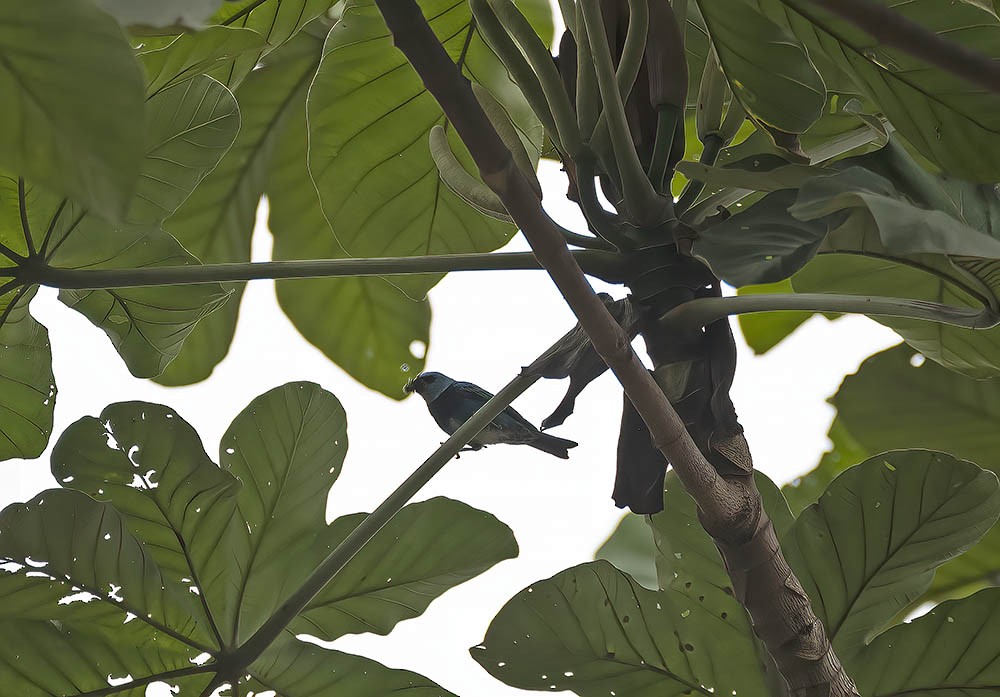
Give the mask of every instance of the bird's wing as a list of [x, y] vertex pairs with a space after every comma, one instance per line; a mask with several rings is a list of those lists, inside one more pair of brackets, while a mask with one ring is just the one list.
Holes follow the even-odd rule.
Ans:
[[[537, 428], [512, 407], [508, 406], [505, 410], [493, 420], [493, 424], [505, 431], [516, 431], [523, 428], [530, 432], [536, 432]], [[466, 382], [456, 382], [450, 389], [458, 389], [469, 398], [481, 403], [477, 407], [482, 405], [494, 395], [475, 384]]]

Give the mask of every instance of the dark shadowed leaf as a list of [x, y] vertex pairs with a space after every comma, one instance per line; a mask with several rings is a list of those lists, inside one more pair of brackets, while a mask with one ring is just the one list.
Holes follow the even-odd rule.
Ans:
[[693, 254], [707, 262], [717, 276], [737, 287], [749, 284], [774, 283], [787, 278], [804, 266], [817, 252], [828, 230], [826, 221], [800, 221], [791, 216], [787, 210], [796, 200], [796, 191], [783, 190], [768, 194], [748, 209], [699, 232], [692, 245]]
[[143, 75], [118, 24], [86, 0], [54, 0], [42, 3], [6, 2], [0, 9], [0, 93], [6, 95], [4, 108], [0, 114], [0, 169], [34, 180], [61, 194], [71, 196], [92, 211], [107, 218], [121, 220], [135, 185], [143, 145]]
[[871, 638], [930, 586], [936, 567], [971, 547], [992, 526], [1000, 512], [1000, 491], [995, 474], [937, 451], [903, 450], [880, 454], [838, 476], [816, 504], [804, 510], [782, 540], [783, 551], [807, 593], [837, 652], [844, 661], [851, 661]]
[[[570, 378], [570, 383], [565, 396], [553, 413], [542, 421], [541, 428], [546, 429], [561, 425], [573, 412], [576, 398], [587, 385], [606, 371], [608, 366], [594, 348], [587, 334], [578, 323], [548, 350], [524, 370], [525, 374], [538, 374], [546, 378], [555, 379]], [[638, 316], [629, 298], [615, 300], [605, 292], [597, 294], [611, 315], [623, 329], [630, 339], [634, 339], [638, 332]]]

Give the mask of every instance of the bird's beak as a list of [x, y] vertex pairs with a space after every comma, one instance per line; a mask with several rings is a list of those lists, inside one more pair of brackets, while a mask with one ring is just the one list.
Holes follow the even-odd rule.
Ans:
[[408, 380], [403, 389], [405, 393], [412, 393], [414, 390], [414, 379]]

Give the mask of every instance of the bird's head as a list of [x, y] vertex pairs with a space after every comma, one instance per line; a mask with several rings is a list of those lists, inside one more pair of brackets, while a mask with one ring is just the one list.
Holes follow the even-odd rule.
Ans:
[[451, 385], [456, 381], [440, 373], [434, 372], [425, 372], [418, 375], [404, 387], [404, 391], [411, 393], [415, 392], [423, 397], [426, 401], [430, 402], [436, 398]]

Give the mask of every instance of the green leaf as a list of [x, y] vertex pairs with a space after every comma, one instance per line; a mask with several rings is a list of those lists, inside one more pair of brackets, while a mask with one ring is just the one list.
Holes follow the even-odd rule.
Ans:
[[[326, 14], [336, 0], [271, 0], [261, 3], [251, 0], [230, 0], [223, 5], [212, 20], [233, 27], [240, 27], [255, 31], [264, 37], [266, 44], [260, 51], [240, 55], [212, 71], [212, 75], [227, 85], [232, 86], [240, 84], [264, 58], [293, 38], [311, 21]], [[326, 34], [326, 26], [320, 26], [315, 33], [320, 37]]]
[[[758, 355], [765, 353], [774, 347], [813, 315], [808, 312], [783, 312], [754, 313], [739, 315], [738, 320], [744, 339], [753, 352]], [[790, 281], [786, 279], [775, 283], [744, 286], [738, 289], [737, 295], [742, 296], [764, 294], [778, 294], [794, 292]]]
[[[277, 64], [268, 64], [253, 72], [236, 92], [242, 118], [240, 132], [226, 155], [164, 224], [166, 230], [204, 263], [249, 262], [251, 237], [255, 226], [255, 216], [277, 140], [291, 117], [302, 112], [310, 78], [319, 60], [320, 42], [304, 36], [303, 48]], [[185, 342], [183, 350], [156, 380], [162, 384], [175, 385], [188, 384], [206, 379], [228, 352], [235, 329], [244, 284], [233, 283], [223, 286], [235, 292], [224, 307], [201, 320]]]
[[205, 626], [213, 623], [208, 607], [222, 605], [228, 589], [220, 589], [216, 578], [202, 578], [200, 572], [211, 567], [210, 559], [216, 553], [220, 534], [234, 513], [235, 497], [240, 488], [239, 480], [210, 461], [195, 430], [172, 410], [157, 404], [131, 402], [114, 404], [104, 409], [99, 417], [84, 417], [70, 426], [58, 440], [52, 454], [52, 475], [64, 485], [102, 501], [112, 501], [131, 533], [146, 543], [145, 548], [169, 581], [180, 586], [196, 588], [202, 604], [196, 615]]
[[655, 546], [650, 530], [643, 516], [626, 513], [610, 535], [601, 545], [595, 553], [595, 559], [602, 559], [612, 563], [615, 567], [631, 576], [644, 587], [655, 590], [659, 587], [654, 562]]
[[243, 564], [235, 565], [229, 560], [211, 559], [210, 568], [232, 572], [235, 591], [221, 624], [233, 642], [243, 643], [306, 577], [312, 570], [302, 557], [315, 544], [325, 519], [326, 497], [321, 494], [338, 478], [348, 446], [346, 416], [337, 398], [312, 383], [290, 383], [257, 397], [236, 417], [220, 442], [220, 464], [246, 484], [238, 496], [237, 524], [231, 542]]
[[[46, 585], [51, 581], [62, 582], [65, 596], [81, 591], [98, 597], [91, 602], [109, 603], [118, 609], [122, 621], [126, 612], [133, 614], [140, 623], [174, 637], [180, 643], [208, 646], [209, 637], [194, 610], [191, 593], [167, 577], [146, 549], [146, 545], [131, 533], [125, 520], [111, 505], [98, 502], [76, 491], [55, 489], [43, 492], [27, 503], [8, 506], [0, 515], [0, 558], [12, 561], [22, 567], [14, 574], [22, 579], [35, 578], [24, 582]], [[60, 619], [57, 606], [51, 619]]]
[[[381, 16], [371, 0], [349, 1], [341, 20], [331, 30], [324, 48], [324, 57], [310, 90], [308, 107], [309, 167], [325, 213], [337, 242], [348, 256], [367, 257], [420, 255], [491, 251], [507, 243], [514, 231], [511, 225], [485, 217], [442, 184], [428, 148], [428, 134], [433, 126], [444, 122], [443, 112], [401, 52], [397, 50]], [[463, 66], [465, 74], [484, 86], [505, 106], [534, 160], [542, 146], [542, 127], [498, 59], [473, 29], [469, 4], [452, 0], [425, 0], [420, 6], [452, 58], [457, 61], [471, 32]], [[394, 282], [412, 297], [420, 299], [441, 275], [428, 275]], [[474, 173], [468, 152], [459, 152], [459, 159]], [[529, 0], [525, 6], [550, 9], [547, 2]]]
[[[843, 424], [860, 447], [872, 453], [904, 446], [941, 450], [978, 463], [995, 471], [1000, 470], [1000, 435], [995, 427], [1000, 415], [1000, 384], [996, 380], [976, 381], [924, 360], [908, 347], [899, 346], [869, 357], [855, 374], [847, 377], [831, 401], [838, 410], [837, 421]], [[946, 564], [937, 571], [930, 593], [934, 598], [965, 592], [987, 583], [992, 584], [1000, 568], [1000, 528], [995, 528], [972, 550]], [[818, 470], [830, 470], [829, 463], [823, 461]]]
[[0, 7], [0, 91], [7, 98], [0, 120], [0, 168], [38, 182], [61, 194], [70, 196], [103, 217], [120, 220], [134, 188], [142, 151], [144, 113], [142, 73], [118, 24], [86, 0], [53, 0], [43, 3], [4, 2]]
[[482, 645], [472, 648], [472, 656], [493, 676], [515, 688], [541, 690], [571, 690], [582, 697], [615, 694], [639, 697], [706, 690], [721, 694], [768, 695], [750, 645], [750, 636], [744, 633], [745, 620], [734, 626], [734, 619], [708, 603], [699, 603], [672, 589], [659, 592], [649, 591], [605, 561], [595, 561], [565, 570], [551, 578], [531, 585], [514, 596], [493, 619]]
[[51, 349], [46, 328], [35, 320], [28, 311], [28, 303], [34, 294], [33, 289], [19, 298], [13, 308], [9, 308], [16, 293], [12, 291], [0, 297], [0, 315], [7, 315], [6, 320], [0, 324], [0, 411], [5, 415], [0, 422], [0, 461], [12, 458], [35, 458], [42, 454], [48, 443], [52, 429], [56, 390], [51, 364]]
[[802, 583], [839, 656], [850, 666], [863, 646], [891, 620], [929, 587], [936, 567], [971, 547], [993, 524], [1000, 513], [1000, 487], [995, 474], [943, 453], [920, 450], [886, 452], [844, 472], [832, 482], [818, 502], [804, 510], [781, 542], [786, 557]]
[[288, 640], [268, 651], [252, 666], [256, 681], [255, 694], [272, 689], [283, 697], [380, 697], [403, 692], [409, 697], [455, 697], [423, 676], [409, 671], [392, 669], [370, 659], [320, 647], [295, 640]]
[[734, 286], [777, 282], [787, 278], [800, 269], [815, 255], [827, 233], [828, 227], [825, 221], [800, 221], [789, 215], [788, 209], [796, 201], [796, 191], [782, 190], [767, 195], [745, 211], [713, 225], [699, 232], [692, 245], [693, 254], [707, 263], [716, 275]]
[[769, 125], [790, 133], [803, 133], [820, 117], [826, 98], [825, 85], [803, 46], [785, 29], [765, 17], [750, 2], [726, 0], [697, 0], [720, 64], [736, 97], [747, 111]]
[[[413, 301], [397, 288], [381, 278], [350, 277], [296, 281], [279, 281], [276, 286], [279, 304], [304, 337], [361, 383], [394, 399], [406, 397], [402, 389], [407, 379], [423, 369], [425, 351], [413, 349], [429, 343], [430, 307], [428, 300]], [[268, 173], [267, 191], [270, 209], [269, 226], [275, 238], [273, 253], [274, 259], [342, 258], [344, 253], [330, 233], [315, 191], [302, 183], [307, 179], [305, 114], [303, 109], [289, 117], [275, 149], [276, 155]]]
[[873, 697], [904, 695], [915, 697], [931, 697], [935, 695], [990, 694], [1000, 682], [1000, 595], [1000, 589], [989, 589], [959, 601], [945, 602], [919, 618], [892, 628], [874, 639], [851, 668], [851, 673], [861, 693]]
[[[179, 36], [167, 46], [139, 53], [138, 56], [145, 69], [147, 77], [147, 94], [154, 95], [168, 87], [193, 78], [202, 73], [208, 72], [221, 64], [228, 64], [249, 52], [255, 60], [266, 45], [266, 38], [254, 31], [237, 27], [211, 26], [200, 31]], [[221, 80], [224, 85], [234, 87], [233, 81]]]
[[[346, 634], [367, 632], [387, 635], [397, 622], [421, 615], [432, 600], [452, 587], [481, 573], [500, 560], [517, 557], [518, 549], [511, 530], [492, 515], [451, 499], [439, 497], [410, 505], [397, 514], [373, 539], [309, 604], [290, 626], [293, 633], [307, 633], [329, 642]], [[334, 548], [364, 519], [364, 513], [339, 518], [330, 525], [324, 539], [328, 551]]]
[[[1000, 96], [954, 77], [952, 73], [929, 64], [900, 50], [884, 46], [875, 38], [847, 21], [820, 10], [805, 0], [762, 0], [759, 4], [761, 11], [775, 22], [789, 29], [811, 53], [821, 54], [851, 78], [860, 90], [877, 103], [896, 129], [924, 155], [954, 175], [982, 182], [993, 182], [1000, 178]], [[891, 6], [896, 12], [964, 48], [995, 58], [1000, 57], [1000, 26], [995, 15], [969, 3], [896, 3]]]
[[232, 144], [240, 128], [240, 112], [233, 94], [221, 83], [205, 76], [197, 77], [161, 90], [147, 102], [147, 120], [146, 156], [142, 164], [136, 194], [129, 209], [128, 221], [135, 224], [160, 223], [178, 208], [206, 174], [216, 166]]
[[180, 29], [186, 27], [199, 28], [221, 4], [222, 0], [96, 0], [96, 4], [114, 17], [123, 25], [141, 28], [161, 28]]

